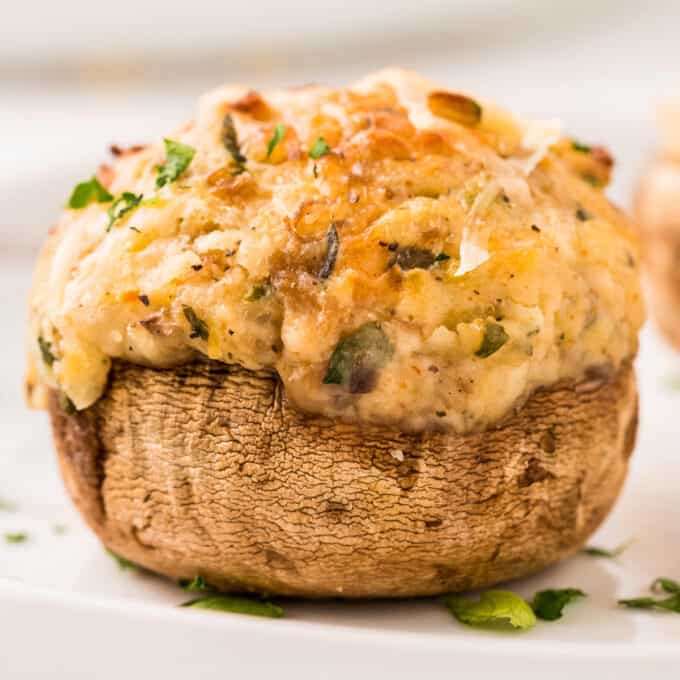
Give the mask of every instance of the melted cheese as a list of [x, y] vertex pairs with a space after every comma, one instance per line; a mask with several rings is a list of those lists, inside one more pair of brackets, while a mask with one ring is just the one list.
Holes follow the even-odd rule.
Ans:
[[[524, 124], [485, 101], [480, 123], [469, 127], [437, 117], [428, 109], [428, 93], [436, 86], [410, 73], [381, 72], [348, 89], [309, 88], [256, 94], [241, 87], [223, 88], [203, 98], [195, 120], [170, 136], [197, 149], [194, 160], [181, 177], [159, 189], [155, 186], [156, 166], [166, 158], [161, 142], [123, 156], [101, 176], [112, 194], [143, 193], [143, 202], [108, 228], [107, 204], [92, 203], [84, 209], [66, 211], [43, 251], [31, 301], [31, 349], [43, 382], [64, 392], [79, 409], [89, 406], [103, 393], [112, 358], [165, 368], [202, 356], [255, 368], [277, 369], [292, 402], [303, 410], [357, 422], [387, 423], [406, 430], [447, 429], [461, 432], [491, 426], [537, 389], [563, 379], [579, 380], [590, 367], [616, 367], [634, 355], [643, 314], [636, 264], [637, 247], [625, 218], [573, 170], [568, 157], [552, 145], [556, 128]], [[361, 391], [323, 382], [337, 344], [365, 323], [376, 323], [389, 340], [390, 354]], [[225, 116], [231, 116], [248, 169], [239, 175], [222, 138]], [[394, 258], [405, 249], [440, 257], [429, 266], [402, 269]], [[328, 277], [320, 277], [332, 224], [340, 237], [337, 258]], [[485, 348], [485, 332], [500, 324], [503, 341], [490, 355]], [[309, 149], [322, 136], [333, 151], [317, 159], [309, 158]], [[278, 124], [286, 126], [281, 142], [267, 155], [267, 147]], [[55, 361], [43, 361], [36, 338], [48, 344]], [[188, 307], [208, 331], [198, 334], [187, 315]]]

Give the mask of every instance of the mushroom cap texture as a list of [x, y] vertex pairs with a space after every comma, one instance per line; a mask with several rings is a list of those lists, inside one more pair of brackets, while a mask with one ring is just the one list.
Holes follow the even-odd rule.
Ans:
[[624, 364], [615, 374], [535, 392], [520, 411], [492, 430], [464, 435], [432, 432], [408, 435], [389, 428], [341, 423], [291, 409], [276, 373], [213, 362], [192, 363], [169, 371], [116, 362], [105, 395], [87, 410], [68, 413], [52, 391], [49, 408], [63, 479], [81, 513], [109, 550], [174, 580], [200, 575], [220, 589], [309, 597], [395, 597], [429, 595], [488, 586], [537, 571], [577, 551], [608, 513], [624, 481], [637, 426], [637, 393], [633, 367]]

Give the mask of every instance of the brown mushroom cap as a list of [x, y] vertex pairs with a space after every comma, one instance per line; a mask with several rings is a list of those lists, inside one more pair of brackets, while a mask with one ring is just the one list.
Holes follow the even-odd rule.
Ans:
[[69, 491], [85, 519], [108, 548], [126, 558], [173, 579], [201, 576], [219, 588], [309, 597], [389, 597], [429, 595], [487, 586], [534, 572], [575, 552], [607, 515], [623, 483], [636, 432], [637, 394], [633, 369], [625, 364], [615, 375], [536, 392], [518, 413], [493, 430], [461, 436], [441, 433], [410, 435], [384, 428], [359, 426], [304, 415], [290, 408], [276, 374], [216, 363], [194, 363], [172, 370], [151, 369], [120, 362], [114, 366], [106, 395], [82, 413], [67, 413], [52, 392], [50, 412], [62, 472]]

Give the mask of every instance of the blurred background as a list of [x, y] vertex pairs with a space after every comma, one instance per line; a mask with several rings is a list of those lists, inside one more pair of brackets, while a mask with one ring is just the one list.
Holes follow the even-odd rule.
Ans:
[[0, 248], [5, 252], [32, 254], [76, 181], [88, 176], [107, 155], [107, 145], [149, 141], [160, 136], [191, 115], [198, 94], [225, 81], [239, 81], [255, 86], [348, 82], [366, 72], [391, 64], [416, 69], [452, 87], [476, 92], [526, 116], [561, 118], [567, 132], [583, 141], [608, 144], [618, 162], [611, 195], [627, 206], [635, 177], [654, 142], [654, 112], [658, 103], [669, 97], [680, 79], [679, 0], [417, 0], [373, 0], [250, 0], [246, 2], [123, 0], [104, 5], [83, 0], [24, 0], [6, 5], [0, 25], [0, 144], [4, 161], [0, 166]]

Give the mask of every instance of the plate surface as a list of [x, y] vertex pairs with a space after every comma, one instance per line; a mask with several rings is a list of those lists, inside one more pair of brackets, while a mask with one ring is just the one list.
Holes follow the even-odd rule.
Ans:
[[26, 411], [20, 394], [23, 365], [21, 329], [31, 266], [29, 259], [0, 257], [0, 283], [6, 332], [0, 360], [0, 425], [2, 429], [0, 464], [0, 498], [15, 508], [0, 512], [0, 533], [26, 531], [29, 540], [16, 545], [0, 541], [0, 678], [48, 677], [89, 678], [119, 678], [123, 676], [177, 678], [239, 677], [346, 678], [348, 673], [377, 678], [449, 677], [464, 671], [477, 677], [566, 678], [579, 671], [590, 677], [638, 678], [644, 673], [675, 675], [680, 658], [680, 615], [628, 611], [616, 606], [617, 598], [644, 594], [655, 576], [680, 577], [680, 506], [678, 502], [679, 456], [680, 361], [648, 326], [644, 331], [638, 365], [641, 395], [641, 426], [631, 474], [615, 511], [591, 542], [611, 548], [631, 538], [636, 540], [616, 561], [580, 555], [536, 577], [511, 584], [511, 588], [528, 597], [543, 587], [580, 587], [588, 593], [588, 599], [569, 608], [561, 622], [541, 623], [527, 634], [492, 633], [465, 627], [453, 621], [437, 600], [358, 603], [286, 603], [287, 618], [274, 621], [176, 608], [187, 596], [174, 585], [147, 574], [120, 570], [82, 523], [68, 501], [57, 472], [45, 413]]

